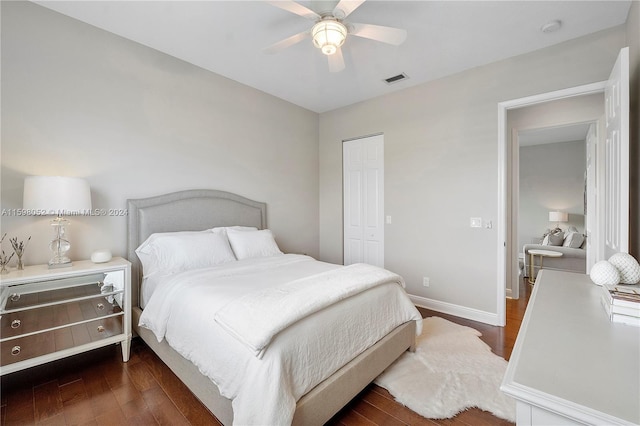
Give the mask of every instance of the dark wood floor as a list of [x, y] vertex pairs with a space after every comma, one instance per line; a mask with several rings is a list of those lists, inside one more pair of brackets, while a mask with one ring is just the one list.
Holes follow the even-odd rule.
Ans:
[[[130, 362], [123, 364], [119, 347], [111, 346], [6, 376], [1, 379], [1, 409], [0, 426], [11, 425], [213, 425], [220, 424], [142, 341], [134, 340]], [[375, 385], [370, 385], [328, 423], [335, 425], [508, 425], [509, 423], [479, 409], [469, 409], [451, 419], [441, 420], [425, 419], [397, 403], [387, 391]], [[421, 309], [423, 316], [440, 316], [457, 323], [478, 329], [483, 334], [482, 339], [499, 355], [509, 360], [529, 296], [529, 286], [521, 283], [521, 299], [507, 301], [507, 327], [501, 328]]]

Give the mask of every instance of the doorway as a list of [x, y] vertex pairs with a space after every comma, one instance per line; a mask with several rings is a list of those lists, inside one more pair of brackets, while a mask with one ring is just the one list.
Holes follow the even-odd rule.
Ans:
[[590, 95], [604, 93], [605, 117], [606, 128], [603, 132], [605, 136], [604, 153], [597, 161], [596, 168], [598, 174], [603, 173], [604, 181], [598, 184], [599, 190], [604, 193], [604, 197], [597, 197], [598, 211], [604, 203], [604, 216], [598, 218], [596, 227], [601, 228], [604, 223], [615, 222], [615, 226], [608, 226], [597, 233], [605, 237], [593, 243], [602, 246], [604, 254], [611, 250], [624, 251], [628, 250], [629, 202], [628, 180], [629, 173], [629, 48], [622, 48], [608, 80], [576, 87], [504, 102], [498, 103], [498, 160], [499, 164], [498, 185], [498, 246], [497, 267], [499, 272], [497, 286], [497, 325], [504, 325], [506, 321], [506, 283], [515, 274], [514, 265], [517, 265], [516, 248], [514, 242], [514, 229], [517, 229], [517, 217], [513, 213], [513, 145], [510, 139], [511, 133], [507, 124], [509, 111], [550, 102]]
[[[512, 253], [507, 252], [507, 269], [506, 297], [516, 299], [520, 297], [518, 280], [531, 275], [526, 250], [540, 247], [531, 246], [541, 244], [545, 233], [556, 227], [561, 228], [564, 237], [569, 229], [583, 235], [592, 230], [586, 226], [587, 206], [595, 207], [595, 180], [591, 179], [592, 190], [588, 192], [585, 173], [587, 169], [586, 140], [590, 130], [603, 122], [604, 106], [604, 97], [602, 93], [574, 97], [511, 110], [507, 113], [507, 125], [512, 136], [509, 142], [510, 175], [509, 179], [512, 183], [510, 196], [509, 247]], [[586, 250], [575, 248], [571, 250], [563, 248], [556, 249], [564, 254], [561, 259], [553, 261], [550, 267], [586, 273]], [[562, 215], [561, 223], [550, 220], [553, 211]], [[586, 200], [587, 192], [593, 199]], [[564, 240], [554, 242], [563, 245]], [[579, 238], [572, 238], [575, 244]]]
[[[497, 225], [498, 239], [498, 252], [497, 261], [498, 265], [497, 302], [498, 325], [504, 326], [506, 322], [506, 306], [507, 286], [510, 290], [509, 294], [511, 298], [518, 298], [520, 291], [518, 249], [517, 234], [518, 226], [517, 219], [518, 191], [514, 190], [519, 183], [517, 176], [518, 150], [514, 148], [514, 141], [517, 141], [517, 130], [513, 131], [513, 126], [509, 126], [509, 113], [521, 111], [528, 107], [544, 109], [545, 104], [552, 102], [565, 100], [574, 101], [580, 97], [592, 95], [600, 95], [605, 91], [606, 81], [591, 84], [499, 103], [498, 107], [499, 149], [499, 179], [498, 196], [499, 204]], [[565, 123], [585, 121], [584, 116], [572, 119], [566, 118]], [[522, 128], [541, 126], [540, 124], [520, 124]], [[527, 123], [524, 118], [521, 123]]]

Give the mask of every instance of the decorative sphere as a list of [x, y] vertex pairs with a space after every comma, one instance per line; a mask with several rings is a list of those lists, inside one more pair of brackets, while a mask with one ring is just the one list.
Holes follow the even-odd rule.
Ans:
[[616, 253], [609, 258], [609, 262], [617, 268], [620, 276], [620, 284], [635, 284], [640, 282], [640, 265], [634, 257], [627, 253]]
[[590, 273], [590, 277], [595, 284], [600, 285], [615, 285], [619, 284], [620, 280], [620, 275], [617, 268], [606, 260], [604, 260], [596, 263], [591, 269]]

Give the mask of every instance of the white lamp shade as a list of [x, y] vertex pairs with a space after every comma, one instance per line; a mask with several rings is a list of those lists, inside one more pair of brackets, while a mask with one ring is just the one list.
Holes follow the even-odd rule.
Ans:
[[549, 222], [567, 222], [568, 220], [568, 213], [564, 212], [556, 211], [553, 211], [549, 212]]
[[23, 203], [23, 208], [28, 211], [33, 215], [56, 215], [60, 216], [72, 214], [88, 214], [91, 209], [91, 197], [89, 184], [83, 179], [70, 177], [48, 176], [33, 176], [25, 178], [24, 184]]

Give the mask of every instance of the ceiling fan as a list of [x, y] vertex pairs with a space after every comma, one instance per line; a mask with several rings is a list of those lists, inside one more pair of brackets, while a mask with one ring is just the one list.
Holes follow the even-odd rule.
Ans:
[[344, 69], [345, 65], [341, 49], [348, 35], [366, 38], [394, 45], [400, 45], [405, 41], [407, 34], [406, 30], [390, 27], [357, 23], [348, 23], [344, 21], [353, 11], [365, 2], [365, 0], [341, 0], [330, 13], [318, 13], [292, 0], [266, 1], [274, 6], [316, 22], [311, 29], [288, 37], [264, 49], [265, 53], [274, 54], [307, 38], [311, 37], [315, 46], [328, 56], [329, 68], [330, 72], [338, 72]]

